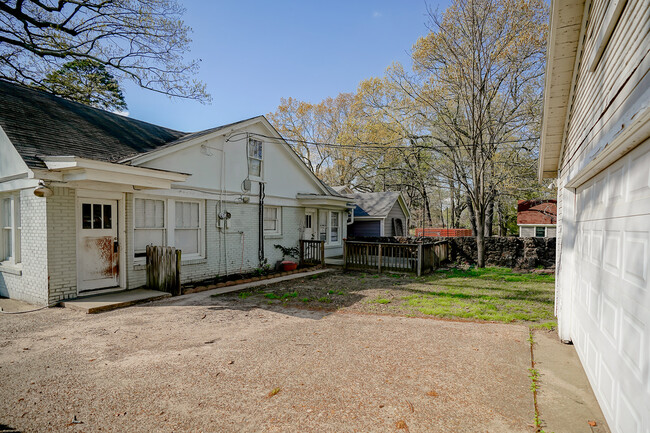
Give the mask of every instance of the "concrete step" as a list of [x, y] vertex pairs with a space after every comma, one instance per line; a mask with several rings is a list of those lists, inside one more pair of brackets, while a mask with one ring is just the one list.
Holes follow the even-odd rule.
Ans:
[[111, 293], [85, 296], [60, 302], [62, 306], [76, 310], [83, 311], [88, 314], [92, 314], [127, 307], [132, 305], [166, 298], [172, 295], [168, 293], [159, 291], [143, 289], [135, 289]]

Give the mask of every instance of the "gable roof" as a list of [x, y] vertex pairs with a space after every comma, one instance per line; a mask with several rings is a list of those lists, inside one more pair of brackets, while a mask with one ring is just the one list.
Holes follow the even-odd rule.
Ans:
[[91, 107], [24, 86], [0, 80], [0, 126], [27, 165], [34, 169], [46, 169], [45, 157], [71, 157], [104, 162], [137, 165], [138, 159], [155, 157], [161, 152], [175, 151], [204, 138], [255, 122], [261, 122], [282, 142], [294, 161], [302, 167], [327, 196], [343, 197], [316, 177], [264, 116], [259, 116], [192, 133], [178, 131]]
[[385, 218], [393, 207], [395, 203], [399, 198], [400, 194], [399, 192], [375, 192], [373, 193], [363, 193], [345, 194], [349, 197], [354, 198], [356, 205], [354, 212], [354, 217], [370, 217]]
[[34, 89], [0, 80], [0, 125], [29, 168], [46, 168], [39, 156], [73, 156], [107, 162], [116, 162], [126, 157], [149, 151], [185, 136], [186, 133], [126, 117], [71, 101]]
[[556, 224], [557, 220], [557, 200], [553, 199], [535, 199], [531, 200], [518, 200], [517, 225], [536, 224]]

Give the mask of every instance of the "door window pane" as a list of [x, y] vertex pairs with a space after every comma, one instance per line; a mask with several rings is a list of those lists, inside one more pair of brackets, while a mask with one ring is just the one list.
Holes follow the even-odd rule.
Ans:
[[111, 229], [112, 227], [112, 206], [110, 205], [103, 205], [103, 211], [104, 209], [103, 218], [103, 228], [106, 229]]
[[102, 205], [100, 204], [94, 204], [92, 205], [93, 209], [93, 228], [96, 229], [101, 229], [102, 227]]
[[92, 219], [91, 210], [92, 212], [91, 204], [87, 203], [83, 203], [82, 206], [82, 228], [85, 229], [92, 229]]

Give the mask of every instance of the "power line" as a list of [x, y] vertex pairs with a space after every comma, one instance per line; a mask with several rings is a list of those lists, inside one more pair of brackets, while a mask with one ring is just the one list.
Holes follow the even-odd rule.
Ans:
[[[473, 145], [467, 144], [463, 144], [454, 146], [442, 145], [433, 145], [429, 146], [421, 145], [412, 145], [404, 146], [390, 145], [379, 143], [365, 143], [361, 145], [347, 145], [334, 143], [310, 141], [306, 140], [286, 138], [280, 138], [257, 133], [248, 133], [249, 136], [254, 136], [268, 139], [299, 143], [302, 144], [336, 148], [373, 150], [402, 149], [404, 150], [416, 148], [421, 149], [448, 149], [452, 147], [463, 147], [468, 148]], [[541, 137], [531, 137], [531, 138], [482, 143], [482, 145], [501, 145], [535, 141]], [[230, 138], [226, 141], [240, 141], [246, 139], [245, 138], [232, 139]], [[237, 133], [232, 136], [244, 135], [247, 133]], [[521, 146], [527, 150], [531, 150], [526, 147]]]

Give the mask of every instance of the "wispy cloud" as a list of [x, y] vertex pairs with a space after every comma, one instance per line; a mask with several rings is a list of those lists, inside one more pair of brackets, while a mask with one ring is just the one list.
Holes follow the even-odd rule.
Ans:
[[372, 16], [374, 18], [378, 18], [382, 16], [382, 13], [378, 11], [373, 11]]

